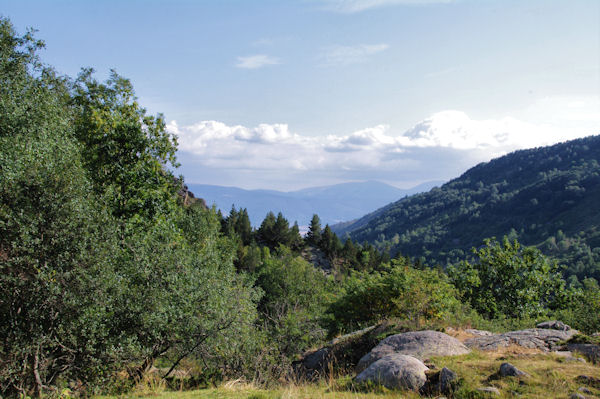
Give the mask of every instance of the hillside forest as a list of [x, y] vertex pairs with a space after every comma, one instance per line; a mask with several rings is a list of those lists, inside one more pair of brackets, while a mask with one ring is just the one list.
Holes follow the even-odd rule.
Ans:
[[[97, 81], [93, 68], [82, 69], [77, 77], [61, 76], [38, 56], [45, 44], [31, 31], [19, 34], [7, 18], [0, 19], [0, 321], [0, 397], [61, 397], [65, 389], [73, 396], [127, 393], [151, 371], [170, 383], [181, 366], [193, 371], [185, 387], [202, 387], [225, 380], [240, 379], [269, 387], [295, 379], [294, 363], [305, 351], [339, 335], [390, 320], [405, 330], [462, 326], [501, 330], [555, 317], [588, 334], [600, 330], [600, 296], [596, 229], [580, 230], [579, 223], [594, 221], [598, 204], [591, 201], [575, 209], [570, 201], [598, 190], [598, 137], [564, 144], [558, 157], [555, 147], [510, 155], [525, 159], [520, 173], [490, 175], [485, 166], [473, 168], [467, 175], [427, 194], [410, 197], [388, 208], [409, 218], [431, 220], [430, 228], [394, 238], [395, 219], [342, 240], [315, 214], [306, 237], [281, 214], [268, 213], [258, 229], [252, 228], [247, 210], [234, 208], [225, 216], [187, 191], [183, 177], [175, 175], [177, 139], [167, 131], [163, 114], [149, 115], [136, 98], [132, 83], [113, 70], [106, 81]], [[517, 214], [524, 224], [515, 234], [494, 238], [486, 228], [468, 230], [475, 249], [469, 254], [466, 242], [450, 240], [443, 226], [452, 218], [454, 228], [475, 226], [474, 221], [509, 213]], [[568, 217], [579, 222], [569, 227], [559, 224]], [[435, 205], [422, 203], [423, 198], [436, 198]], [[535, 198], [536, 212], [526, 219]], [[553, 235], [555, 226], [560, 226], [564, 235]], [[518, 164], [509, 158], [505, 170]], [[458, 215], [448, 213], [460, 203]], [[542, 222], [549, 212], [558, 216]], [[575, 246], [585, 253], [567, 251]], [[519, 241], [538, 246], [522, 246]]]

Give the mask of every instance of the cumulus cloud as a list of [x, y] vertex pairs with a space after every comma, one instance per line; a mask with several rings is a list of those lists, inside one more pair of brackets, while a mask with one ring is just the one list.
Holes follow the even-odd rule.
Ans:
[[322, 0], [325, 9], [332, 11], [344, 13], [352, 13], [361, 12], [370, 9], [394, 5], [420, 5], [442, 3], [450, 3], [454, 0]]
[[383, 43], [379, 44], [363, 44], [352, 46], [342, 46], [340, 45], [325, 47], [322, 56], [323, 64], [327, 66], [342, 66], [364, 62], [368, 60], [370, 56], [388, 49], [390, 45]]
[[263, 54], [256, 54], [258, 55], [245, 56], [237, 57], [238, 61], [235, 67], [246, 69], [256, 69], [271, 65], [276, 65], [280, 64], [280, 60], [278, 58]]
[[[202, 183], [236, 185], [248, 188], [271, 188], [286, 189], [351, 180], [376, 179], [405, 187], [428, 180], [452, 179], [475, 164], [517, 149], [547, 145], [599, 132], [587, 129], [565, 129], [555, 126], [529, 123], [512, 118], [485, 120], [474, 120], [461, 111], [443, 111], [421, 121], [401, 134], [394, 134], [389, 125], [380, 125], [356, 131], [346, 135], [331, 135], [318, 137], [302, 135], [292, 132], [286, 124], [261, 124], [252, 128], [238, 125], [232, 126], [216, 121], [205, 121], [187, 126], [179, 126], [174, 120], [168, 124], [169, 131], [177, 135], [185, 177], [192, 182], [200, 181], [195, 177], [202, 171]], [[595, 122], [600, 125], [600, 114]], [[192, 165], [186, 168], [187, 161]]]

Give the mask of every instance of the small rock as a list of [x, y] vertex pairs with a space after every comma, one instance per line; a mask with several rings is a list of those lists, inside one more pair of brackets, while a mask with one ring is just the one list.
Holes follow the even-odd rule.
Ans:
[[589, 389], [585, 387], [581, 387], [577, 390], [585, 394], [592, 394], [593, 392]]
[[585, 396], [582, 395], [578, 393], [573, 393], [568, 397], [571, 399], [586, 399]]
[[456, 383], [458, 379], [458, 375], [453, 371], [445, 367], [439, 372], [439, 379], [438, 384], [439, 392], [446, 394], [452, 392]]
[[501, 364], [499, 371], [499, 375], [503, 377], [509, 376], [518, 377], [523, 377], [528, 376], [528, 374], [520, 370], [513, 365], [509, 363], [506, 362]]
[[493, 387], [481, 387], [483, 388], [479, 388], [476, 390], [485, 393], [487, 393], [496, 395], [500, 395], [500, 391], [497, 388]]

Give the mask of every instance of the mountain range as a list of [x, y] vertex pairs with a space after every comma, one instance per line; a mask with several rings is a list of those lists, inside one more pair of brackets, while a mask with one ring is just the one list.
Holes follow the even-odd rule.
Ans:
[[197, 196], [205, 200], [208, 206], [215, 205], [226, 216], [234, 205], [237, 208], [246, 208], [253, 226], [258, 227], [268, 212], [273, 211], [276, 215], [279, 211], [291, 222], [297, 221], [300, 226], [307, 226], [315, 213], [319, 215], [323, 225], [356, 219], [384, 205], [403, 197], [428, 190], [443, 182], [439, 181], [427, 182], [409, 189], [402, 189], [377, 181], [367, 181], [363, 182], [351, 182], [327, 186], [313, 187], [287, 192], [271, 190], [246, 190], [241, 188], [196, 184], [187, 184], [188, 188]]

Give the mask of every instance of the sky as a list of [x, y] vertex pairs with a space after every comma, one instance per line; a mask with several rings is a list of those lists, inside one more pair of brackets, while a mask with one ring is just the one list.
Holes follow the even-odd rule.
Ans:
[[178, 171], [190, 183], [287, 190], [352, 181], [379, 180], [405, 189], [427, 181], [453, 179], [474, 165], [515, 150], [540, 146], [600, 133], [600, 1], [594, 0], [252, 0], [69, 0], [0, 0], [0, 15], [9, 17], [19, 32], [33, 26], [47, 45], [41, 58], [65, 75], [76, 76], [82, 67], [94, 67], [98, 78], [105, 79], [112, 68], [132, 81], [140, 103], [151, 113], [164, 113], [170, 131], [179, 138]]

